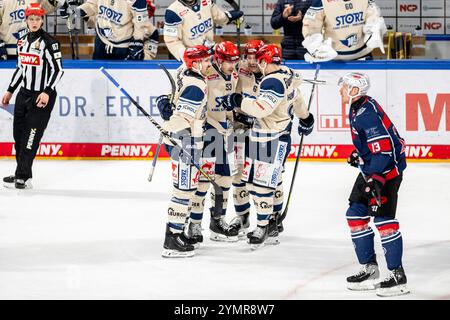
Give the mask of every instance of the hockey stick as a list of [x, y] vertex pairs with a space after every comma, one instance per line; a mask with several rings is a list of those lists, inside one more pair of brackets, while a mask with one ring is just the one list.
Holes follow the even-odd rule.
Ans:
[[[237, 47], [240, 52], [240, 18], [236, 21], [237, 39]], [[234, 10], [240, 10], [240, 8], [238, 4], [233, 0], [225, 0], [233, 9]]]
[[[279, 225], [286, 217], [288, 210], [292, 193], [296, 175], [297, 170], [301, 152], [302, 146], [303, 144], [304, 134], [302, 134], [301, 137], [298, 151], [295, 163], [293, 175], [288, 195], [288, 197], [285, 208], [283, 212], [278, 221]], [[316, 64], [315, 76], [314, 77], [312, 89], [309, 99], [308, 104], [308, 110], [309, 112], [311, 106], [317, 83], [317, 79], [320, 68], [320, 64]]]
[[[163, 136], [161, 133], [160, 135], [157, 148], [153, 159], [152, 164], [148, 178], [148, 181], [151, 182], [153, 174], [156, 164], [163, 140]], [[170, 103], [172, 103], [174, 98], [176, 88], [174, 79], [173, 78], [170, 73], [164, 65], [160, 64], [159, 65], [162, 70], [163, 68], [163, 70], [169, 79], [171, 86], [171, 90]]]
[[188, 159], [199, 171], [213, 186], [215, 193], [216, 198], [214, 209], [214, 218], [218, 218], [222, 216], [223, 191], [219, 185], [202, 169], [201, 165], [197, 163], [190, 153], [180, 146], [176, 141], [172, 139], [169, 132], [162, 128], [158, 122], [140, 106], [138, 102], [132, 98], [124, 88], [120, 86], [118, 82], [101, 66], [100, 70], [122, 93], [124, 95], [143, 113], [146, 117], [160, 132], [170, 143], [179, 148], [184, 154]]

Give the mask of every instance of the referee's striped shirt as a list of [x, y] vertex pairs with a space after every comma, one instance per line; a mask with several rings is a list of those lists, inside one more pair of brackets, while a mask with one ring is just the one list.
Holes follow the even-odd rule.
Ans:
[[12, 94], [22, 82], [25, 89], [36, 92], [45, 92], [48, 94], [52, 93], [63, 74], [63, 70], [61, 61], [62, 57], [59, 42], [43, 30], [42, 29], [33, 33], [29, 33], [18, 41], [18, 63], [8, 90]]

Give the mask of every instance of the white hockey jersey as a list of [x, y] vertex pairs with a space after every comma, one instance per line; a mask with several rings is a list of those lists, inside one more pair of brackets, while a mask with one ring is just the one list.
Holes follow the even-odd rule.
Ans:
[[338, 55], [335, 60], [354, 60], [362, 57], [370, 53], [373, 50], [365, 45], [364, 39], [363, 26], [367, 23], [377, 20], [380, 15], [380, 10], [373, 0], [314, 0], [303, 19], [303, 34], [305, 38], [316, 33], [321, 33], [325, 39], [332, 38], [332, 47], [337, 51]]
[[237, 72], [233, 72], [230, 76], [224, 74], [216, 63], [212, 64], [211, 72], [207, 77], [208, 90], [207, 117], [206, 122], [216, 129], [223, 135], [231, 134], [233, 117], [232, 112], [226, 110], [222, 105], [224, 97], [232, 93], [236, 92], [236, 88], [238, 80], [238, 76]]
[[198, 4], [192, 8], [184, 5], [180, 0], [177, 0], [170, 5], [165, 12], [164, 33], [164, 40], [168, 49], [175, 58], [181, 61], [186, 48], [198, 45], [202, 45], [206, 43], [213, 43], [214, 39], [214, 25], [224, 25], [230, 21], [225, 13], [218, 8], [211, 0], [198, 0]]
[[143, 41], [146, 35], [152, 32], [154, 28], [149, 19], [145, 0], [89, 0], [78, 8], [83, 10], [89, 17], [96, 16], [96, 30], [97, 34], [104, 44], [115, 47], [125, 48], [129, 46], [129, 42], [133, 39]]
[[258, 95], [255, 97], [246, 97], [242, 99], [241, 110], [247, 114], [256, 118], [256, 120], [251, 130], [250, 135], [250, 140], [263, 142], [275, 139], [282, 135], [290, 132], [294, 113], [298, 117], [304, 119], [309, 115], [303, 98], [299, 89], [302, 79], [300, 74], [285, 66], [281, 66], [279, 70], [271, 73], [267, 75], [262, 79], [258, 89]]
[[28, 32], [26, 21], [25, 12], [26, 7], [31, 3], [41, 3], [47, 14], [52, 13], [57, 9], [55, 8], [61, 6], [64, 0], [0, 0], [0, 40], [4, 41], [6, 45], [8, 55], [17, 55], [17, 41]]

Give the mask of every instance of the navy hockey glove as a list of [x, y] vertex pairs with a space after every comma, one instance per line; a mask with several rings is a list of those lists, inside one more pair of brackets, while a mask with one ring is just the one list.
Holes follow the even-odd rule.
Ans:
[[252, 127], [255, 120], [255, 118], [239, 112], [234, 112], [234, 120], [242, 124], [246, 127]]
[[173, 114], [174, 104], [170, 102], [170, 97], [167, 95], [162, 95], [158, 97], [157, 97], [156, 101], [157, 107], [163, 120], [168, 121], [172, 115]]
[[348, 156], [347, 160], [348, 164], [349, 164], [354, 167], [358, 168], [360, 163], [360, 160], [359, 155], [356, 149], [355, 148], [349, 156]]
[[223, 104], [224, 108], [228, 111], [232, 111], [234, 108], [242, 106], [241, 105], [241, 103], [243, 98], [241, 94], [239, 93], [233, 93], [224, 97]]
[[367, 195], [369, 199], [375, 197], [378, 204], [381, 204], [381, 192], [386, 180], [385, 179], [382, 175], [377, 174], [373, 174], [368, 177], [368, 178], [366, 182], [365, 192]]
[[0, 60], [7, 60], [7, 54], [6, 45], [4, 41], [0, 40]]
[[128, 51], [128, 55], [126, 58], [126, 60], [143, 60], [144, 56], [144, 54], [143, 41], [139, 40], [132, 40], [129, 44]]
[[314, 124], [314, 118], [312, 114], [310, 113], [306, 119], [299, 119], [299, 122], [298, 131], [300, 135], [303, 134], [306, 136], [310, 134], [312, 132]]
[[227, 16], [229, 20], [228, 24], [229, 23], [230, 23], [241, 18], [244, 14], [243, 11], [237, 10], [226, 11], [225, 13]]

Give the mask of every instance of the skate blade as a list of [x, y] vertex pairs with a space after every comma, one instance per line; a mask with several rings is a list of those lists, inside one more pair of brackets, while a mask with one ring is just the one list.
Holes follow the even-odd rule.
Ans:
[[3, 184], [5, 188], [11, 189], [15, 189], [15, 184], [13, 183], [8, 183], [4, 182]]
[[250, 247], [251, 251], [254, 251], [262, 247], [264, 247], [265, 244], [263, 243], [259, 244], [250, 244]]
[[167, 258], [185, 258], [192, 257], [195, 255], [195, 251], [191, 251], [183, 252], [175, 250], [165, 249], [164, 249], [162, 253], [162, 257]]
[[4, 184], [3, 184], [5, 188], [9, 189], [22, 190], [26, 190], [33, 189], [31, 182], [26, 182], [24, 188], [17, 188], [15, 187], [15, 183], [8, 183], [4, 182]]
[[236, 242], [239, 240], [238, 236], [228, 237], [211, 231], [210, 238], [210, 240], [218, 242]]
[[381, 297], [388, 297], [405, 295], [410, 293], [410, 290], [405, 286], [407, 285], [397, 285], [397, 286], [389, 288], [378, 288], [376, 294]]
[[347, 289], [354, 291], [366, 291], [375, 290], [377, 286], [378, 279], [374, 279], [370, 280], [371, 279], [367, 280], [366, 280], [360, 283], [357, 283], [347, 282]]
[[265, 244], [270, 245], [276, 245], [280, 244], [280, 242], [278, 236], [276, 237], [268, 237], [265, 242]]

